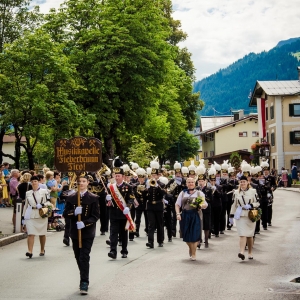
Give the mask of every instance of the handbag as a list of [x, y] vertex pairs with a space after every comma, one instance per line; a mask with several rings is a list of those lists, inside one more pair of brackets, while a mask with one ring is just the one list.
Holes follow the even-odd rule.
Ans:
[[[43, 218], [49, 218], [47, 217], [51, 216], [52, 212], [52, 207], [50, 206], [45, 206], [47, 207], [43, 207], [39, 209], [39, 215]], [[34, 194], [34, 191], [33, 193], [33, 197], [36, 203], [37, 204], [38, 204]]]
[[250, 210], [248, 215], [249, 219], [253, 222], [256, 222], [261, 219], [262, 211], [262, 209], [260, 208], [255, 208], [251, 210]]

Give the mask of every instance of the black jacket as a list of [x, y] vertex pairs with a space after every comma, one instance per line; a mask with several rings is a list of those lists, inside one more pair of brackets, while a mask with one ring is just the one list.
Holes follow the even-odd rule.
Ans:
[[163, 211], [164, 209], [163, 196], [164, 198], [165, 192], [160, 186], [155, 187], [151, 186], [150, 186], [147, 191], [147, 210], [150, 211]]
[[[81, 199], [81, 206], [83, 207], [82, 211], [81, 220], [86, 226], [81, 230], [82, 234], [82, 239], [89, 238], [94, 238], [96, 230], [96, 223], [100, 216], [99, 203], [98, 196], [95, 195], [87, 191]], [[70, 237], [73, 239], [78, 239], [78, 233], [77, 226], [76, 222], [78, 221], [78, 217], [74, 213], [77, 206], [78, 198], [77, 193], [67, 197], [66, 200], [66, 205], [63, 214], [64, 218], [68, 218], [71, 220], [70, 225]]]

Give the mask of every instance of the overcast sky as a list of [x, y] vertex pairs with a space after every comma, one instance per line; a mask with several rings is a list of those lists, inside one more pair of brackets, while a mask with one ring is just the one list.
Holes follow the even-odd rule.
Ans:
[[[195, 68], [197, 69], [196, 73], [197, 81], [214, 73], [220, 69], [226, 67], [250, 52], [258, 53], [265, 50], [267, 51], [274, 47], [279, 41], [300, 36], [300, 6], [298, 0], [173, 0], [174, 12], [174, 18], [181, 21], [183, 30], [188, 34], [188, 39], [181, 45], [188, 48], [191, 53]], [[57, 8], [64, 0], [33, 0], [31, 4], [36, 4], [40, 6], [42, 12], [46, 13], [53, 7]]]

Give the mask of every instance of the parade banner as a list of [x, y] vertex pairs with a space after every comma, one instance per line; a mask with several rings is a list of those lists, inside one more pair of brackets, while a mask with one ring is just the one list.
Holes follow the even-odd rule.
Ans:
[[70, 139], [60, 139], [55, 142], [55, 166], [58, 171], [63, 172], [73, 172], [79, 174], [82, 172], [96, 172], [101, 169], [102, 165], [102, 145], [101, 141], [95, 138], [85, 138], [80, 136], [78, 137], [74, 137]]
[[[60, 139], [55, 142], [55, 167], [58, 171], [62, 172], [75, 173], [77, 177], [78, 186], [79, 188], [80, 176], [83, 172], [96, 172], [101, 169], [102, 165], [102, 145], [101, 141], [95, 138], [86, 138], [78, 136], [70, 139]], [[78, 236], [79, 248], [82, 248], [82, 242], [81, 229], [78, 229]], [[77, 206], [81, 208], [80, 196], [80, 192], [78, 187], [77, 196]], [[78, 222], [82, 221], [81, 220], [81, 214], [78, 214]]]

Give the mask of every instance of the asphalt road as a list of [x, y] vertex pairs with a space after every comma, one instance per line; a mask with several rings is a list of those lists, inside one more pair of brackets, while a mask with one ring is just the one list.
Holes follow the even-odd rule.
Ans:
[[300, 275], [300, 264], [299, 255], [300, 237], [299, 233], [300, 221], [300, 193], [278, 190], [275, 193], [273, 224], [268, 231], [262, 231], [256, 239], [253, 252], [254, 261], [242, 261], [237, 257], [238, 251], [238, 236], [235, 228], [216, 238], [212, 237], [209, 249], [202, 249], [197, 251], [197, 261], [189, 261], [187, 246], [178, 238], [171, 243], [165, 242], [164, 248], [146, 249], [145, 244], [147, 239], [143, 231], [140, 238], [128, 244], [129, 255], [127, 259], [122, 259], [120, 253], [117, 261], [110, 260], [107, 255], [109, 250], [104, 241], [109, 237], [97, 235], [91, 253], [90, 285], [88, 296], [80, 296], [78, 291], [79, 279], [79, 274], [71, 247], [66, 247], [62, 244], [63, 232], [48, 232], [45, 257], [39, 257], [39, 241], [35, 239], [34, 254], [33, 259], [27, 259], [25, 255], [26, 249], [26, 239], [0, 248], [0, 299], [78, 299], [83, 297], [87, 299], [120, 299], [124, 300], [149, 299], [300, 299], [300, 283], [289, 282]]

